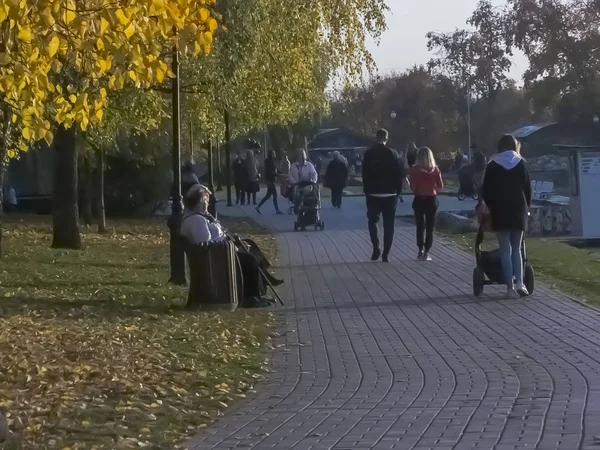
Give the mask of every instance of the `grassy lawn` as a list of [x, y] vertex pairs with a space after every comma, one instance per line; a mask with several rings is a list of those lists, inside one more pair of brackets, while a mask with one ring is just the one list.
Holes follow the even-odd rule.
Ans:
[[[600, 252], [593, 249], [577, 248], [567, 243], [564, 239], [552, 238], [530, 237], [526, 240], [529, 261], [536, 273], [536, 280], [590, 304], [600, 306]], [[472, 252], [475, 238], [475, 233], [461, 234], [453, 234], [446, 231], [444, 239]], [[496, 241], [494, 235], [486, 234], [486, 242], [495, 245]]]
[[[251, 390], [266, 368], [272, 314], [263, 312], [187, 312], [182, 309], [186, 296], [186, 289], [168, 285], [168, 232], [164, 221], [133, 221], [116, 223], [109, 234], [102, 236], [91, 230], [84, 230], [83, 240], [86, 247], [84, 251], [60, 251], [49, 249], [51, 228], [45, 219], [27, 218], [23, 222], [13, 219], [5, 225], [5, 257], [0, 263], [0, 406], [5, 410], [13, 435], [8, 443], [0, 444], [5, 449], [175, 448], [190, 434], [203, 427], [235, 401]], [[242, 234], [249, 233], [273, 256], [274, 240], [250, 222], [228, 221], [227, 226]]]

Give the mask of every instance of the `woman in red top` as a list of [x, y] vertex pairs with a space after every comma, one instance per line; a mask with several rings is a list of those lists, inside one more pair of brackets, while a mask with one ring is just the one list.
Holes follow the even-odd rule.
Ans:
[[428, 147], [421, 147], [418, 152], [415, 165], [411, 168], [410, 175], [410, 182], [411, 188], [414, 193], [413, 208], [415, 215], [416, 223], [417, 245], [419, 250], [418, 257], [419, 260], [431, 261], [429, 253], [433, 243], [433, 235], [435, 223], [435, 219], [439, 203], [437, 196], [437, 192], [443, 188], [443, 183], [440, 169], [437, 167], [433, 153]]

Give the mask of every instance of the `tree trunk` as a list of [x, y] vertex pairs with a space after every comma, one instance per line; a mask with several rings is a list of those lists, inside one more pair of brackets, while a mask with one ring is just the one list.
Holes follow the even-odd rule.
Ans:
[[78, 174], [77, 169], [78, 163], [75, 131], [73, 128], [67, 129], [59, 125], [55, 138], [54, 145], [55, 162], [54, 173], [53, 214], [53, 233], [52, 248], [81, 249], [82, 247], [79, 225], [78, 198]]
[[93, 190], [93, 176], [90, 161], [90, 157], [86, 156], [83, 160], [83, 181], [82, 179], [83, 186], [82, 195], [83, 193], [82, 212], [82, 217], [86, 225], [92, 225], [93, 221], [92, 220], [93, 215], [92, 212]]
[[97, 175], [96, 198], [96, 215], [98, 223], [98, 233], [104, 233], [107, 231], [106, 224], [104, 194], [104, 170], [105, 166], [104, 161], [104, 152], [101, 148], [96, 150], [97, 164], [97, 170], [96, 177]]
[[2, 236], [3, 232], [2, 227], [3, 217], [4, 213], [3, 208], [3, 193], [4, 189], [3, 187], [4, 183], [5, 165], [4, 161], [5, 159], [4, 152], [1, 151], [6, 147], [2, 144], [2, 150], [0, 150], [0, 259], [2, 258], [3, 254]]
[[3, 196], [4, 190], [4, 178], [6, 169], [8, 165], [7, 162], [8, 138], [10, 131], [11, 123], [10, 116], [11, 118], [10, 109], [6, 106], [4, 106], [2, 115], [4, 119], [2, 123], [2, 134], [3, 138], [0, 143], [0, 260], [3, 255], [3, 247], [2, 242], [3, 228], [2, 230], [4, 212], [3, 207], [4, 200]]

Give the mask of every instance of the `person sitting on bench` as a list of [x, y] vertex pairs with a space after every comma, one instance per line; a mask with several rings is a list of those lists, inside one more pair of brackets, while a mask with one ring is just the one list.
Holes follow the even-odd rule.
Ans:
[[250, 239], [238, 240], [228, 234], [226, 229], [207, 211], [211, 192], [204, 185], [196, 184], [188, 191], [184, 198], [184, 204], [185, 208], [180, 229], [181, 236], [190, 244], [198, 244], [204, 242], [211, 242], [230, 239], [236, 244], [236, 255], [240, 265], [244, 288], [244, 298], [242, 307], [269, 306], [274, 302], [271, 298], [266, 296], [266, 286], [261, 271], [271, 285], [276, 286], [283, 284], [283, 280], [278, 279], [268, 272], [270, 264], [256, 243]]

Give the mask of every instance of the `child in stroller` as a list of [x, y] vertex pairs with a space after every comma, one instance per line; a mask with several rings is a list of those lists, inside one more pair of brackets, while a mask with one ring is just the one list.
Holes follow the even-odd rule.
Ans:
[[294, 232], [299, 230], [305, 231], [307, 226], [314, 226], [316, 230], [324, 230], [324, 223], [321, 219], [320, 212], [321, 208], [320, 191], [318, 183], [307, 181], [296, 184], [293, 189], [294, 207], [294, 211], [296, 215], [296, 220], [294, 223]]
[[[503, 279], [502, 266], [499, 248], [487, 251], [482, 250], [485, 232], [492, 232], [490, 221], [491, 218], [484, 202], [480, 200], [476, 208], [477, 219], [479, 224], [475, 242], [475, 250], [476, 266], [473, 271], [473, 292], [476, 297], [480, 296], [483, 291], [485, 285], [496, 284], [507, 284]], [[521, 243], [521, 255], [524, 267], [523, 281], [530, 295], [534, 292], [535, 277], [533, 268], [528, 262], [525, 241], [524, 237]]]

